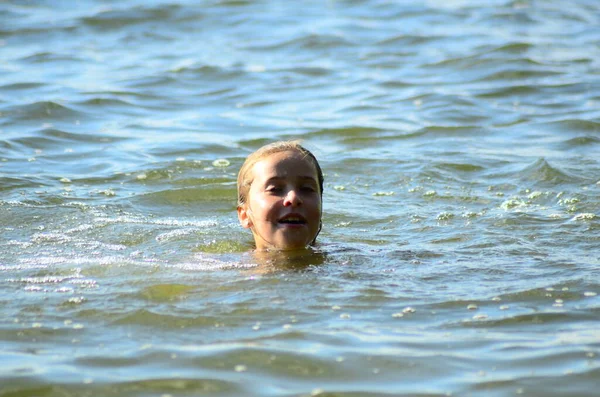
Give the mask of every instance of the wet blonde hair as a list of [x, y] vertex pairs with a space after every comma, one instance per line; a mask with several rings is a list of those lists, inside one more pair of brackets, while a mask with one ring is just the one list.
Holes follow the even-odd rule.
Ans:
[[238, 202], [237, 201], [238, 208], [245, 204], [247, 200], [250, 186], [254, 178], [252, 171], [254, 165], [271, 154], [282, 152], [291, 151], [297, 152], [305, 156], [314, 166], [317, 172], [319, 187], [319, 192], [322, 198], [323, 188], [323, 183], [324, 179], [322, 170], [315, 156], [307, 149], [300, 145], [299, 141], [279, 141], [263, 146], [248, 156], [239, 171], [237, 180]]

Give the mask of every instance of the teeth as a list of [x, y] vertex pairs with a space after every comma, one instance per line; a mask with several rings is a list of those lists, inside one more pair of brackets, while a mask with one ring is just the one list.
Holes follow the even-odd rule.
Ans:
[[281, 222], [286, 223], [297, 223], [301, 222], [301, 219], [297, 217], [287, 217], [289, 218], [282, 219]]

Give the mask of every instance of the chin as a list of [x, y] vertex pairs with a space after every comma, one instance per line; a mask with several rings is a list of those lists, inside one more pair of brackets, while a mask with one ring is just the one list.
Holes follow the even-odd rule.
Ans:
[[282, 251], [294, 251], [307, 249], [309, 247], [309, 243], [283, 243], [285, 244], [280, 244], [276, 247], [274, 249]]

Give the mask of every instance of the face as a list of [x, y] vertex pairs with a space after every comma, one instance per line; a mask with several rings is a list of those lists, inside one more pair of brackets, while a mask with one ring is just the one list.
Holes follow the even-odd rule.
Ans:
[[257, 250], [273, 249], [282, 250], [294, 250], [306, 248], [315, 238], [319, 230], [321, 218], [321, 195], [319, 188], [317, 172], [313, 163], [302, 154], [294, 151], [286, 151], [272, 154], [257, 162], [251, 170], [253, 178], [245, 204], [238, 209], [238, 217], [243, 227], [251, 229], [255, 240]]

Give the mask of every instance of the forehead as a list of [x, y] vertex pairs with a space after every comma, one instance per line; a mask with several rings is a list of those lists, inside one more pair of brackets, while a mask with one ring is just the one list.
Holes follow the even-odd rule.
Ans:
[[297, 151], [285, 151], [270, 154], [258, 161], [253, 168], [253, 176], [255, 180], [265, 180], [274, 177], [309, 177], [317, 179], [317, 173], [316, 168], [309, 156]]

